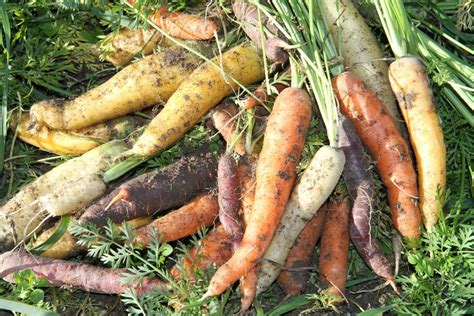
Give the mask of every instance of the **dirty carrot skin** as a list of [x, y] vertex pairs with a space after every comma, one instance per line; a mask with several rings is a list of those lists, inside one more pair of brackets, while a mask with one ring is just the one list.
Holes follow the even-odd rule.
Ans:
[[375, 193], [374, 189], [373, 176], [370, 166], [370, 162], [366, 154], [362, 143], [357, 135], [354, 127], [349, 120], [343, 118], [340, 123], [339, 136], [339, 147], [343, 150], [347, 160], [343, 174], [344, 179], [349, 195], [353, 199], [353, 204], [350, 216], [350, 236], [353, 243], [366, 264], [371, 268], [374, 273], [383, 278], [396, 290], [394, 278], [389, 260], [384, 255], [378, 245], [377, 240], [372, 237], [370, 224], [371, 220], [371, 213], [374, 207], [374, 197]]
[[171, 212], [157, 219], [148, 225], [137, 230], [134, 243], [139, 244], [145, 247], [149, 244], [151, 233], [154, 228], [157, 232], [161, 242], [167, 242], [174, 241], [198, 232], [201, 227], [207, 227], [212, 225], [218, 217], [219, 209], [216, 197], [205, 194], [197, 197], [187, 204], [177, 210]]
[[204, 297], [214, 296], [222, 293], [225, 289], [251, 269], [264, 254], [278, 225], [284, 210], [296, 177], [296, 167], [299, 162], [311, 116], [311, 101], [305, 90], [297, 88], [287, 88], [276, 99], [272, 112], [269, 117], [262, 150], [257, 164], [255, 200], [251, 218], [248, 223], [240, 246], [229, 261], [219, 268], [211, 280], [209, 287]]
[[[246, 99], [243, 104], [243, 108], [246, 109], [254, 108], [259, 105], [267, 101], [268, 95], [266, 89], [266, 85], [264, 81], [254, 92], [254, 96], [250, 95]], [[284, 83], [277, 83], [272, 86], [277, 90], [278, 95], [282, 91], [289, 86], [290, 82], [289, 83], [291, 73], [291, 69], [289, 67], [283, 72], [288, 76], [288, 80]]]
[[[220, 28], [214, 20], [196, 15], [192, 15], [181, 12], [169, 12], [166, 5], [162, 5], [155, 13], [150, 14], [149, 19], [153, 21], [157, 26], [170, 35], [179, 39], [188, 40], [207, 40], [213, 38]], [[127, 0], [131, 4], [133, 5], [137, 2], [134, 0]]]
[[376, 159], [378, 169], [383, 182], [387, 189], [388, 200], [392, 211], [392, 220], [395, 227], [406, 240], [409, 247], [416, 247], [419, 242], [420, 234], [421, 215], [418, 206], [418, 192], [416, 180], [416, 175], [407, 144], [385, 107], [369, 89], [353, 74], [347, 72], [333, 78], [333, 86], [341, 105], [341, 110], [351, 121], [354, 125], [358, 135]]
[[335, 297], [339, 300], [343, 297], [347, 275], [348, 260], [349, 254], [349, 216], [350, 210], [348, 198], [347, 197], [337, 202], [328, 204], [325, 224], [321, 238], [321, 247], [319, 257], [319, 270], [321, 282], [326, 293]]
[[236, 117], [239, 111], [237, 107], [233, 102], [229, 101], [224, 101], [216, 107], [212, 115], [212, 122], [214, 126], [222, 136], [226, 142], [228, 146], [232, 148], [237, 153], [242, 156], [245, 154], [245, 145], [243, 141], [244, 137], [238, 135], [237, 127], [235, 123]]
[[145, 278], [140, 285], [123, 284], [120, 280], [123, 273], [127, 271], [126, 269], [115, 269], [99, 267], [77, 262], [57, 260], [31, 255], [24, 251], [11, 251], [0, 255], [0, 277], [10, 282], [14, 282], [13, 273], [26, 269], [30, 269], [39, 277], [46, 279], [54, 287], [65, 286], [72, 287], [89, 292], [111, 294], [123, 294], [127, 288], [134, 287], [138, 293], [159, 290], [170, 290], [169, 286], [161, 280]]
[[[311, 263], [312, 254], [323, 229], [326, 215], [326, 209], [324, 205], [306, 225], [297, 238], [293, 246], [290, 250], [285, 265], [286, 269], [302, 268], [309, 267]], [[300, 295], [304, 290], [306, 286], [306, 283], [309, 278], [310, 270], [297, 270], [295, 271], [283, 269], [277, 279], [278, 285], [290, 296]]]
[[420, 208], [427, 231], [431, 232], [438, 219], [438, 214], [441, 209], [446, 182], [446, 148], [443, 137], [443, 133], [436, 110], [433, 94], [423, 63], [417, 57], [404, 57], [398, 59], [389, 66], [389, 77], [392, 89], [396, 96], [408, 129], [411, 142], [416, 157], [420, 200]]

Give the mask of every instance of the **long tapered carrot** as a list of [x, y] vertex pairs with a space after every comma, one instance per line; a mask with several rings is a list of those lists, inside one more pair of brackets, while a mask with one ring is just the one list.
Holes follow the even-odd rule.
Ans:
[[326, 208], [324, 205], [320, 209], [306, 225], [297, 238], [293, 246], [290, 250], [285, 264], [286, 270], [282, 270], [277, 280], [278, 284], [288, 295], [292, 296], [301, 294], [305, 290], [306, 283], [309, 278], [310, 270], [293, 270], [296, 268], [310, 267], [312, 254], [323, 229], [326, 216]]
[[204, 298], [222, 293], [225, 289], [251, 269], [264, 254], [278, 225], [284, 210], [296, 177], [296, 167], [299, 162], [311, 116], [311, 101], [305, 90], [297, 88], [287, 88], [276, 99], [272, 112], [269, 117], [262, 150], [257, 164], [255, 200], [252, 214], [240, 246], [229, 261], [219, 268], [211, 280], [210, 284]]
[[387, 189], [388, 198], [392, 213], [392, 220], [394, 225], [405, 239], [410, 247], [416, 247], [420, 236], [421, 215], [418, 206], [418, 192], [415, 172], [408, 146], [397, 127], [394, 121], [383, 104], [354, 74], [347, 72], [334, 77], [333, 86], [341, 105], [341, 110], [353, 123], [360, 138], [368, 148], [376, 160], [377, 166], [383, 182]]
[[[218, 32], [219, 27], [215, 21], [208, 18], [195, 15], [192, 15], [181, 12], [169, 12], [167, 5], [163, 5], [148, 17], [153, 21], [157, 26], [170, 35], [179, 39], [188, 40], [207, 40], [213, 38], [214, 34]], [[137, 2], [134, 0], [129, 0], [127, 1], [133, 5]]]
[[404, 57], [398, 59], [389, 66], [389, 77], [392, 89], [397, 97], [401, 111], [406, 122], [412, 146], [416, 157], [420, 200], [420, 208], [426, 230], [430, 232], [437, 221], [443, 200], [443, 194], [446, 183], [446, 148], [443, 137], [443, 133], [436, 110], [433, 94], [423, 63], [417, 57]]
[[222, 136], [226, 142], [229, 147], [242, 156], [245, 154], [245, 145], [243, 140], [243, 136], [239, 136], [238, 133], [237, 125], [235, 121], [238, 114], [238, 108], [233, 102], [229, 101], [224, 101], [216, 107], [212, 115], [212, 122], [214, 126]]
[[153, 229], [157, 230], [158, 235], [162, 242], [167, 242], [174, 241], [198, 232], [201, 227], [207, 227], [212, 225], [215, 221], [218, 215], [219, 210], [216, 197], [205, 194], [197, 197], [187, 204], [182, 207], [163, 216], [157, 219], [148, 225], [139, 229], [133, 243], [140, 244], [144, 247], [149, 244], [151, 235]]
[[337, 297], [342, 298], [344, 294], [344, 290], [347, 277], [347, 272], [349, 252], [349, 244], [350, 240], [349, 231], [349, 216], [350, 210], [348, 198], [346, 197], [338, 201], [327, 206], [327, 211], [325, 224], [321, 238], [321, 247], [319, 257], [319, 270], [321, 282], [327, 294]]

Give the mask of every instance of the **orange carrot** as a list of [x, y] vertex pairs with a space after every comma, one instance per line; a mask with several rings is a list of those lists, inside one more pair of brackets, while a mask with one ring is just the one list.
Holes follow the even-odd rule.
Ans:
[[228, 260], [232, 255], [232, 243], [230, 237], [222, 225], [218, 225], [215, 229], [208, 233], [200, 243], [200, 246], [192, 248], [189, 252], [189, 255], [171, 269], [171, 275], [178, 280], [184, 275], [192, 279], [193, 270], [197, 268], [203, 270], [208, 266], [214, 265], [219, 266]]
[[212, 115], [212, 123], [222, 136], [227, 143], [229, 148], [230, 146], [235, 152], [242, 156], [245, 154], [245, 145], [243, 140], [243, 136], [239, 136], [237, 128], [235, 123], [236, 117], [238, 113], [238, 108], [233, 102], [229, 101], [224, 101], [216, 107]]
[[305, 90], [297, 88], [287, 88], [276, 99], [272, 112], [269, 117], [262, 150], [257, 164], [255, 200], [252, 214], [240, 246], [229, 261], [219, 268], [213, 277], [204, 298], [220, 294], [229, 286], [251, 269], [264, 254], [279, 223], [296, 178], [296, 167], [299, 162], [311, 116], [311, 101]]
[[[220, 29], [214, 20], [208, 18], [204, 18], [200, 16], [191, 15], [181, 12], [169, 12], [166, 5], [162, 5], [156, 12], [150, 14], [149, 19], [153, 21], [157, 26], [170, 35], [179, 39], [186, 40], [207, 40], [213, 38], [215, 33]], [[133, 5], [137, 2], [134, 0], [127, 0], [131, 4]]]
[[345, 285], [347, 276], [348, 259], [349, 253], [349, 216], [350, 210], [348, 198], [346, 197], [335, 203], [329, 203], [327, 207], [326, 221], [321, 238], [321, 247], [319, 257], [319, 270], [321, 282], [326, 293], [341, 299], [343, 298]]
[[418, 205], [418, 193], [416, 175], [407, 143], [398, 129], [392, 117], [386, 108], [372, 92], [353, 74], [347, 72], [333, 78], [333, 85], [337, 96], [341, 104], [341, 110], [353, 123], [359, 136], [371, 152], [376, 160], [378, 169], [383, 182], [387, 189], [388, 198], [392, 213], [392, 221], [403, 237], [405, 237], [409, 247], [417, 247], [420, 235], [421, 214]]
[[282, 270], [277, 280], [279, 286], [290, 296], [299, 295], [305, 290], [306, 283], [309, 278], [309, 270], [293, 270], [299, 268], [310, 267], [312, 254], [321, 234], [324, 225], [326, 214], [326, 208], [324, 205], [320, 209], [306, 225], [297, 238], [293, 246], [290, 250], [286, 262], [285, 267], [289, 270]]
[[182, 207], [163, 216], [157, 219], [148, 225], [139, 229], [136, 234], [134, 241], [135, 244], [140, 244], [144, 247], [146, 247], [150, 241], [150, 235], [153, 229], [156, 229], [162, 242], [168, 242], [180, 239], [184, 237], [189, 236], [197, 232], [202, 226], [207, 227], [212, 225], [217, 217], [219, 209], [216, 197], [205, 194], [197, 197], [187, 204]]

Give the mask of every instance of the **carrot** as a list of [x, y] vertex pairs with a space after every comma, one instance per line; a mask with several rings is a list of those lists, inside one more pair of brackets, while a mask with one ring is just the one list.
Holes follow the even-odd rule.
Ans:
[[197, 194], [213, 186], [215, 182], [217, 171], [217, 160], [205, 145], [172, 164], [137, 177], [126, 182], [88, 208], [80, 219], [80, 223], [91, 222], [98, 226], [104, 226], [109, 219], [115, 222], [120, 222], [138, 217], [155, 214], [160, 211], [183, 205]]
[[240, 205], [239, 200], [239, 179], [237, 175], [237, 165], [234, 159], [231, 155], [226, 153], [227, 154], [222, 155], [219, 161], [218, 168], [218, 177], [217, 181], [218, 187], [219, 217], [220, 222], [232, 240], [234, 249], [237, 249], [241, 241], [243, 235], [243, 231], [241, 223], [241, 219], [238, 213]]
[[278, 285], [290, 296], [300, 295], [305, 289], [307, 280], [309, 279], [309, 270], [297, 270], [300, 268], [310, 267], [312, 254], [321, 234], [323, 228], [326, 215], [326, 210], [324, 205], [306, 225], [297, 238], [294, 244], [290, 250], [285, 265], [286, 270], [282, 270], [277, 279]]
[[214, 296], [219, 294], [253, 267], [265, 252], [278, 225], [284, 210], [296, 177], [296, 167], [299, 161], [311, 116], [311, 101], [305, 90], [297, 88], [287, 88], [276, 99], [272, 112], [269, 117], [262, 150], [257, 163], [255, 201], [251, 219], [247, 224], [246, 230], [240, 246], [229, 261], [218, 269], [212, 279], [204, 297]]
[[[289, 46], [279, 33], [277, 27], [269, 20], [267, 16], [262, 13], [259, 15], [257, 7], [245, 0], [233, 0], [232, 9], [237, 19], [241, 21], [242, 28], [247, 35], [258, 48], [262, 49], [262, 41], [266, 57], [271, 61], [275, 63], [285, 63], [288, 59], [288, 55], [284, 49]], [[263, 42], [262, 39], [262, 33], [259, 26], [263, 26]], [[267, 32], [272, 32], [271, 36], [267, 35]]]
[[[254, 92], [255, 97], [249, 95], [246, 100], [245, 100], [243, 105], [244, 109], [247, 109], [254, 108], [260, 104], [265, 102], [267, 100], [268, 96], [266, 92], [266, 88], [264, 83], [262, 83]], [[277, 83], [273, 85], [279, 94], [280, 93], [285, 89], [289, 86], [282, 83]]]
[[174, 241], [198, 232], [201, 227], [207, 227], [212, 225], [218, 216], [219, 210], [217, 199], [213, 196], [206, 194], [197, 197], [179, 209], [171, 212], [157, 219], [148, 225], [137, 230], [134, 243], [142, 245], [142, 247], [146, 247], [150, 241], [150, 235], [153, 229], [156, 229], [159, 237], [162, 242], [167, 242]]
[[340, 301], [344, 294], [345, 285], [347, 276], [347, 272], [349, 251], [349, 215], [350, 211], [348, 197], [334, 203], [330, 203], [327, 207], [327, 212], [325, 224], [321, 238], [321, 247], [319, 257], [319, 270], [321, 282], [326, 294], [334, 296], [336, 301]]
[[235, 104], [230, 101], [225, 101], [215, 107], [212, 117], [212, 122], [214, 126], [222, 136], [227, 143], [228, 147], [232, 148], [235, 152], [242, 156], [245, 154], [245, 145], [242, 136], [238, 135], [237, 127], [235, 121], [236, 117], [238, 114], [238, 109]]
[[359, 253], [368, 266], [379, 276], [383, 278], [396, 290], [394, 279], [389, 261], [384, 255], [380, 249], [377, 242], [371, 235], [371, 213], [374, 208], [374, 183], [369, 161], [362, 143], [357, 135], [354, 127], [350, 121], [346, 119], [342, 119], [340, 124], [339, 137], [339, 146], [343, 150], [347, 160], [343, 175], [348, 192], [353, 201], [353, 204], [350, 217], [350, 237]]
[[21, 117], [20, 121], [16, 128], [19, 138], [23, 141], [39, 148], [42, 150], [62, 155], [80, 155], [98, 146], [102, 143], [115, 139], [123, 139], [126, 137], [138, 127], [138, 122], [131, 117], [126, 116], [87, 128], [75, 131], [65, 131], [53, 130], [45, 126], [36, 126], [31, 120], [29, 115], [25, 113]]
[[229, 235], [221, 224], [215, 227], [216, 228], [207, 234], [197, 247], [192, 248], [189, 252], [189, 255], [175, 265], [171, 270], [171, 275], [178, 280], [184, 276], [192, 278], [193, 271], [197, 268], [203, 270], [209, 266], [219, 266], [226, 262], [232, 255], [232, 242]]
[[165, 283], [159, 280], [155, 279], [144, 278], [140, 285], [121, 284], [120, 280], [121, 276], [127, 269], [113, 269], [93, 266], [81, 263], [61, 260], [56, 260], [32, 255], [22, 251], [11, 251], [0, 255], [0, 277], [10, 282], [14, 282], [14, 278], [13, 273], [27, 269], [31, 269], [37, 276], [45, 279], [54, 287], [65, 286], [72, 287], [89, 292], [111, 294], [122, 294], [128, 288], [132, 287], [136, 289], [138, 293], [143, 293], [148, 291], [163, 290], [167, 290], [170, 288]]
[[47, 216], [58, 216], [73, 213], [87, 205], [104, 194], [106, 190], [106, 185], [102, 179], [101, 175], [113, 162], [116, 157], [128, 148], [123, 141], [113, 141], [102, 145], [76, 158], [67, 161], [46, 173], [24, 187], [0, 208], [0, 252], [8, 250], [21, 241], [40, 226]]
[[412, 146], [414, 150], [417, 164], [420, 201], [420, 208], [424, 224], [428, 232], [431, 232], [438, 219], [438, 214], [442, 208], [443, 194], [446, 184], [446, 147], [444, 143], [442, 131], [437, 113], [433, 95], [423, 63], [417, 57], [404, 57], [398, 59], [389, 66], [389, 77], [392, 89], [397, 97], [401, 111], [406, 122]]
[[333, 84], [337, 97], [341, 103], [341, 110], [351, 121], [354, 125], [358, 135], [370, 151], [376, 160], [378, 170], [387, 189], [388, 200], [392, 211], [392, 220], [395, 227], [406, 240], [410, 247], [416, 247], [420, 237], [420, 228], [421, 218], [420, 211], [417, 205], [418, 201], [418, 192], [416, 182], [416, 176], [407, 143], [401, 135], [393, 119], [388, 113], [385, 107], [369, 89], [353, 74], [346, 72], [334, 78]]
[[389, 88], [388, 71], [387, 63], [384, 59], [385, 55], [380, 46], [380, 44], [372, 33], [370, 28], [364, 19], [353, 4], [351, 0], [322, 0], [321, 5], [325, 18], [327, 19], [334, 42], [340, 52], [345, 67], [363, 81], [366, 86], [377, 96], [387, 108], [397, 124], [398, 128], [404, 128], [402, 119], [393, 94]]
[[[190, 15], [182, 12], [169, 12], [166, 5], [161, 5], [155, 13], [150, 14], [149, 19], [153, 21], [157, 26], [170, 35], [179, 39], [188, 40], [205, 40], [212, 39], [219, 29], [217, 23], [211, 19], [194, 15]], [[127, 0], [131, 4], [133, 5], [137, 2], [134, 0]]]
[[[46, 125], [54, 129], [63, 130], [75, 130], [87, 127], [167, 101], [180, 85], [183, 80], [191, 74], [193, 70], [199, 66], [202, 60], [182, 47], [170, 47], [165, 51], [146, 57], [137, 62], [126, 67], [104, 83], [71, 100], [46, 100], [33, 104], [30, 110], [30, 116], [39, 126]], [[210, 55], [210, 49], [206, 45], [198, 44], [192, 44], [191, 46], [205, 55]]]

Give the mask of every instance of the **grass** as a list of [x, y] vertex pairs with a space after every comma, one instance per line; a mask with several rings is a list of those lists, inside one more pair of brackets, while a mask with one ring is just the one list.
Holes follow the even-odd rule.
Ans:
[[[7, 118], [17, 114], [20, 108], [26, 109], [38, 100], [55, 97], [66, 97], [81, 93], [102, 82], [116, 71], [87, 52], [90, 47], [109, 31], [116, 30], [120, 25], [144, 20], [127, 6], [117, 2], [110, 4], [106, 1], [89, 1], [87, 5], [74, 1], [55, 2], [49, 1], [19, 1], [6, 3], [0, 0], [0, 17], [2, 24], [2, 53], [0, 60], [2, 94], [0, 136], [1, 165], [4, 169], [1, 181], [0, 198], [5, 200], [23, 186], [56, 165], [70, 158], [46, 154], [15, 139], [14, 131], [7, 131]], [[452, 87], [444, 84], [444, 62], [440, 61], [429, 69], [438, 89], [434, 89], [447, 148], [449, 194], [439, 223], [432, 234], [423, 234], [423, 247], [415, 252], [403, 250], [400, 271], [397, 281], [402, 291], [402, 297], [390, 296], [385, 304], [393, 312], [401, 314], [426, 314], [441, 315], [473, 313], [474, 295], [471, 283], [474, 276], [473, 236], [474, 202], [473, 198], [474, 158], [474, 132], [469, 120], [467, 104]], [[172, 264], [176, 254], [187, 255], [189, 245], [195, 245], [203, 233], [182, 244], [165, 245], [156, 241], [150, 250], [131, 249], [129, 243], [121, 244], [116, 240], [130, 240], [134, 234], [127, 228], [122, 235], [109, 229], [105, 235], [91, 228], [76, 228], [83, 238], [103, 238], [101, 246], [93, 246], [91, 254], [112, 266], [127, 266], [133, 269], [130, 278], [146, 275], [158, 275], [167, 278], [167, 264]], [[219, 315], [239, 311], [239, 293], [234, 289], [204, 304], [199, 299], [213, 270], [196, 272], [201, 281], [193, 288], [187, 279], [176, 285], [176, 292], [155, 295], [139, 298], [132, 290], [121, 299], [130, 314], [163, 312], [172, 313], [168, 302], [177, 293], [183, 294], [185, 304], [189, 307], [184, 314], [200, 314], [204, 305], [207, 312]], [[450, 51], [461, 61], [472, 60], [461, 53], [464, 49], [456, 41], [472, 48], [472, 39], [466, 31], [460, 32], [456, 25], [467, 24], [452, 1], [438, 1], [434, 7], [423, 0], [409, 16], [425, 34]], [[60, 312], [58, 306], [65, 305], [76, 311], [98, 312], [97, 299], [80, 292], [43, 288], [41, 283], [26, 272], [18, 275], [20, 285], [10, 285], [0, 280], [0, 297]], [[322, 297], [317, 294], [317, 270], [312, 275], [311, 291], [317, 295], [298, 297], [285, 302], [278, 287], [274, 286], [256, 301], [256, 313], [268, 312], [276, 315], [284, 311], [320, 310]], [[179, 158], [183, 151], [211, 139], [215, 146], [222, 146], [221, 142], [204, 123], [200, 123], [179, 143], [143, 164], [142, 168], [132, 171], [128, 177], [165, 165]], [[371, 290], [381, 283], [363, 263], [355, 250], [351, 248], [348, 284], [350, 307], [341, 307], [339, 311], [362, 312], [369, 306], [358, 301], [355, 293], [362, 288]], [[374, 232], [387, 255], [392, 251], [390, 222], [387, 210], [385, 193], [380, 181], [376, 179], [378, 201], [373, 223]], [[328, 141], [322, 118], [315, 115], [303, 154], [301, 171], [320, 145]], [[252, 130], [254, 118], [251, 110], [239, 118], [239, 125], [246, 130]], [[249, 144], [253, 144], [259, 135], [255, 130], [247, 139]], [[366, 314], [381, 312], [368, 309]], [[224, 6], [226, 1], [220, 1], [216, 6]], [[230, 43], [230, 39], [219, 39], [224, 43]], [[274, 13], [262, 9], [261, 14]], [[470, 70], [462, 68], [468, 75]], [[450, 92], [455, 94], [449, 99]]]

